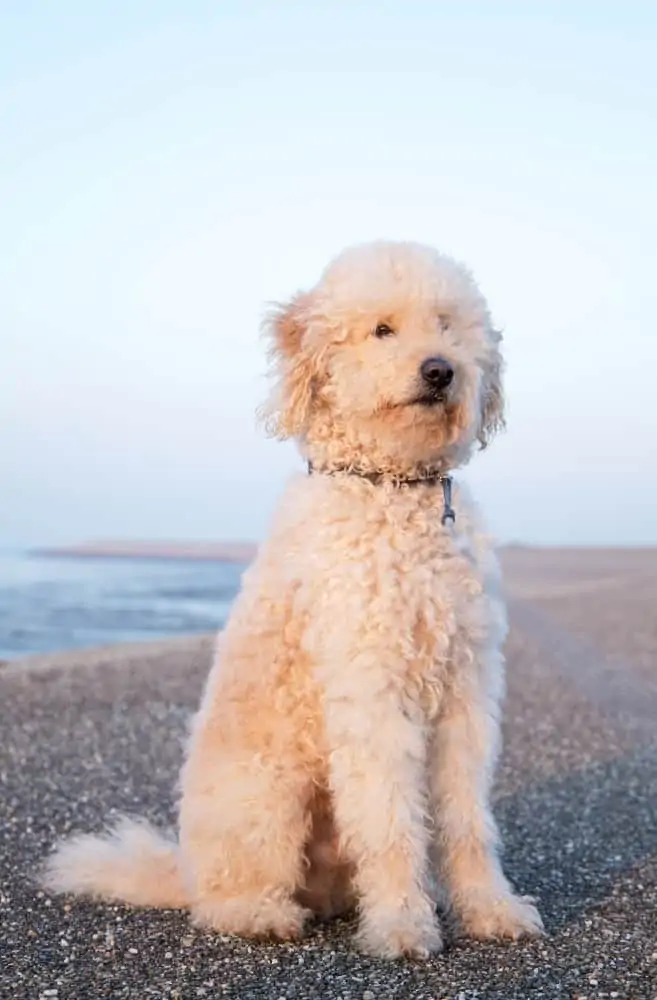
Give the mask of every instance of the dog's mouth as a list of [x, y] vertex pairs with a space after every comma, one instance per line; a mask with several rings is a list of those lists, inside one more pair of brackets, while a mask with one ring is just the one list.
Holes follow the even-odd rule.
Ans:
[[447, 399], [447, 393], [443, 390], [427, 390], [412, 398], [406, 405], [413, 406], [420, 406], [426, 408], [433, 408], [441, 405], [445, 403]]
[[392, 400], [387, 401], [381, 404], [379, 408], [383, 410], [402, 410], [412, 408], [421, 408], [425, 410], [432, 410], [447, 406], [450, 401], [453, 400], [453, 393], [448, 389], [444, 389], [425, 387], [421, 387], [419, 392], [409, 397], [400, 399], [396, 401]]

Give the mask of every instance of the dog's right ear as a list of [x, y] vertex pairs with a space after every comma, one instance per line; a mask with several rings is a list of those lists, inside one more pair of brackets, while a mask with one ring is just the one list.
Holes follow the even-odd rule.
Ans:
[[319, 374], [319, 356], [311, 347], [306, 336], [313, 318], [312, 295], [308, 293], [300, 293], [293, 297], [288, 304], [274, 305], [266, 316], [263, 323], [263, 331], [270, 341], [269, 353], [276, 382], [269, 399], [262, 409], [261, 414], [270, 433], [282, 439], [302, 436], [307, 428], [314, 397], [314, 390]]
[[282, 357], [290, 359], [296, 356], [301, 349], [302, 341], [308, 319], [310, 296], [300, 292], [287, 303], [274, 305], [266, 316], [262, 328], [270, 335], [272, 342], [269, 350], [274, 354], [278, 352]]

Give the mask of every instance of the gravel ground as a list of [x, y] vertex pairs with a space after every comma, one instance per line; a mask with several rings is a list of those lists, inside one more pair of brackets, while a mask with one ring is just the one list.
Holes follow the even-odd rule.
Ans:
[[30, 884], [36, 867], [57, 837], [74, 829], [97, 830], [114, 810], [145, 814], [159, 824], [173, 822], [174, 783], [181, 757], [181, 738], [208, 665], [212, 642], [199, 639], [52, 657], [3, 667], [0, 672], [0, 993], [2, 1000], [129, 998], [264, 998], [294, 1000], [428, 1000], [484, 998], [600, 998], [657, 999], [657, 625], [657, 552], [578, 552], [514, 550], [505, 557], [513, 627], [509, 643], [509, 682], [504, 753], [496, 794], [496, 809], [506, 841], [506, 868], [519, 889], [537, 896], [549, 930], [545, 940], [505, 946], [451, 940], [445, 953], [429, 961], [385, 963], [363, 957], [351, 949], [352, 927], [344, 922], [313, 930], [301, 945], [254, 944], [196, 931], [182, 913], [140, 911], [45, 897]]

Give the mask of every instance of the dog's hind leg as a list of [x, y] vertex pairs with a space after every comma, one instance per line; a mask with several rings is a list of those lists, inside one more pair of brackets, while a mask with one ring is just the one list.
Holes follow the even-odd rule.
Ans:
[[303, 769], [279, 765], [248, 754], [213, 752], [213, 733], [207, 730], [197, 735], [186, 769], [185, 784], [180, 813], [180, 839], [182, 863], [190, 889], [192, 918], [196, 923], [222, 932], [247, 936], [271, 936], [283, 939], [298, 937], [308, 913], [293, 897], [303, 878], [303, 848], [307, 838], [309, 783]]
[[180, 856], [190, 895], [192, 920], [221, 932], [252, 936], [297, 937], [308, 913], [294, 897], [304, 878], [304, 846], [308, 838], [314, 762], [311, 695], [305, 680], [307, 674], [298, 640], [298, 628], [285, 595], [249, 591], [238, 604], [226, 630], [191, 737], [188, 755], [181, 777]]
[[447, 897], [446, 902], [465, 933], [478, 938], [516, 938], [542, 933], [541, 918], [530, 900], [516, 895], [504, 875], [498, 857], [498, 833], [489, 802], [491, 780], [499, 743], [499, 691], [503, 677], [503, 662], [500, 654], [489, 654], [488, 659], [477, 662], [466, 656], [463, 669], [456, 669], [453, 683], [446, 688], [441, 712], [430, 744], [429, 767], [436, 828], [435, 851], [439, 882]]

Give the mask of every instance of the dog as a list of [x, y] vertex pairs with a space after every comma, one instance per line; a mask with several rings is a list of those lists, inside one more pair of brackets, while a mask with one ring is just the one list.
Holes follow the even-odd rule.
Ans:
[[499, 743], [506, 623], [495, 556], [465, 489], [451, 475], [504, 426], [501, 341], [482, 295], [467, 268], [431, 248], [412, 243], [378, 242], [349, 248], [329, 264], [316, 286], [271, 311], [264, 324], [270, 340], [274, 387], [262, 414], [271, 434], [297, 440], [309, 468], [286, 488], [268, 538], [248, 571], [224, 631], [192, 729], [181, 779], [178, 840], [168, 839], [145, 822], [125, 818], [105, 836], [80, 835], [59, 846], [46, 864], [46, 888], [141, 906], [188, 908], [196, 924], [227, 934], [296, 939], [311, 916], [326, 919], [358, 909], [360, 949], [380, 957], [426, 957], [442, 948], [441, 905], [467, 935], [482, 939], [540, 935], [543, 924], [531, 898], [515, 895], [501, 868], [489, 794]]

